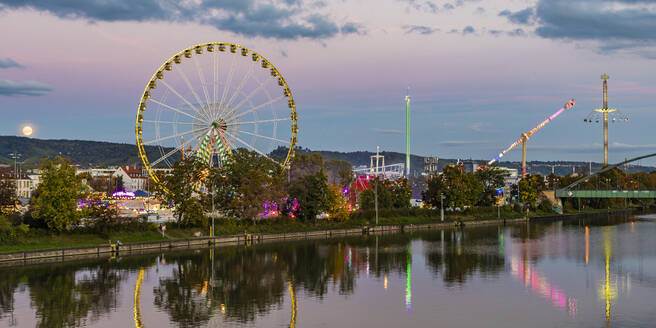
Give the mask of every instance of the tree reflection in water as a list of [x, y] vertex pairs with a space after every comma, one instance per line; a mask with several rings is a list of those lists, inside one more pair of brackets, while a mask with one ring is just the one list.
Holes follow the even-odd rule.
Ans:
[[[388, 235], [268, 244], [122, 258], [118, 260], [55, 264], [5, 269], [0, 269], [0, 325], [11, 322], [10, 316], [15, 310], [15, 293], [23, 289], [37, 318], [36, 327], [73, 327], [89, 325], [118, 308], [131, 308], [133, 304], [120, 304], [119, 299], [134, 299], [135, 325], [152, 327], [148, 315], [142, 319], [140, 308], [149, 313], [154, 305], [174, 326], [184, 327], [213, 326], [224, 323], [253, 324], [257, 319], [273, 311], [289, 311], [290, 327], [303, 318], [303, 299], [322, 300], [334, 292], [347, 296], [356, 292], [358, 282], [362, 275], [372, 276], [381, 282], [381, 287], [386, 287], [388, 277], [405, 278], [405, 304], [409, 310], [413, 300], [411, 276], [420, 276], [424, 267], [447, 286], [462, 286], [475, 278], [496, 277], [505, 271], [522, 280], [530, 279], [531, 290], [548, 297], [560, 308], [576, 308], [576, 302], [570, 302], [571, 294], [553, 299], [560, 289], [554, 285], [553, 278], [524, 263], [535, 263], [546, 256], [576, 260], [584, 265], [596, 258], [605, 258], [606, 278], [602, 294], [609, 314], [613, 293], [612, 276], [614, 269], [607, 263], [622, 256], [622, 248], [610, 250], [611, 235], [603, 235], [604, 248], [588, 246], [598, 244], [598, 229], [586, 230], [585, 226], [594, 227], [586, 220], [583, 225], [566, 230], [562, 227], [581, 223], [532, 224], [503, 227], [485, 227]], [[413, 256], [423, 256], [425, 260], [413, 267]], [[158, 280], [146, 282], [142, 278], [148, 274]], [[120, 298], [121, 287], [126, 295]]]

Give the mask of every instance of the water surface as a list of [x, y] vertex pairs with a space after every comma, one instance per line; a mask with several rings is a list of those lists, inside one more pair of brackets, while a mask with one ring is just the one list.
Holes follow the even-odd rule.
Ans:
[[493, 226], [391, 235], [280, 243], [44, 265], [0, 269], [0, 326], [19, 327], [403, 327], [653, 327], [656, 322], [656, 222], [632, 217], [603, 216], [582, 220]]

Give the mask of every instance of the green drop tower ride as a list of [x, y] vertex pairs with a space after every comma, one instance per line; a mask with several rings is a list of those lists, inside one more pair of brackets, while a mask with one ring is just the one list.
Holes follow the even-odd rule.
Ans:
[[406, 161], [405, 166], [406, 172], [406, 177], [410, 177], [410, 98], [409, 94], [406, 94], [405, 100], [406, 106], [406, 130], [405, 128], [406, 136]]

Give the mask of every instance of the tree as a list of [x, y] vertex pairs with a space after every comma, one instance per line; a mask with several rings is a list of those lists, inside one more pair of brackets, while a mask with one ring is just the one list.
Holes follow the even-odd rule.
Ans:
[[392, 202], [391, 207], [396, 208], [408, 208], [411, 206], [410, 201], [412, 198], [412, 188], [409, 184], [407, 179], [403, 178], [390, 184], [391, 191], [392, 197]]
[[535, 208], [538, 199], [545, 186], [544, 180], [542, 176], [538, 174], [534, 175], [529, 175], [519, 181], [518, 187], [519, 191], [519, 199], [522, 203], [531, 208]]
[[478, 202], [479, 205], [484, 206], [490, 206], [495, 203], [496, 191], [499, 188], [503, 187], [505, 184], [505, 179], [508, 175], [508, 173], [500, 168], [495, 164], [495, 165], [479, 169], [474, 174], [478, 180], [482, 183], [483, 187], [483, 192]]
[[76, 174], [75, 169], [71, 166], [67, 160], [61, 157], [57, 157], [52, 160], [45, 160], [41, 167], [42, 176], [41, 181], [31, 201], [32, 215], [35, 219], [43, 221], [47, 226], [51, 230], [59, 232], [69, 228], [74, 224], [78, 223], [80, 217], [80, 213], [77, 209], [77, 201], [84, 189], [80, 179]]
[[292, 183], [289, 187], [289, 192], [290, 196], [296, 198], [300, 204], [301, 210], [299, 214], [299, 217], [304, 220], [313, 220], [319, 214], [330, 209], [328, 184], [326, 175], [324, 173], [323, 168], [319, 172], [304, 176], [300, 182]]
[[337, 183], [343, 186], [349, 185], [354, 181], [353, 172], [353, 166], [350, 162], [343, 160], [327, 160], [324, 164], [326, 173], [327, 173], [329, 183], [333, 184]]
[[15, 181], [10, 175], [6, 174], [0, 174], [0, 212], [3, 214], [8, 214], [15, 211], [16, 209], [15, 205], [17, 200], [16, 193], [16, 186]]
[[422, 197], [425, 203], [435, 207], [440, 207], [441, 195], [445, 197], [444, 202], [446, 206], [465, 208], [465, 206], [472, 206], [478, 201], [480, 196], [484, 191], [483, 185], [472, 172], [464, 172], [464, 167], [461, 165], [449, 165], [443, 168], [442, 174], [434, 174], [429, 177], [426, 182], [427, 186], [426, 190], [422, 192]]
[[344, 196], [343, 189], [339, 184], [333, 183], [328, 186], [329, 193], [328, 196], [328, 201], [330, 217], [335, 219], [342, 220], [347, 220], [349, 217], [348, 199]]
[[294, 156], [290, 169], [287, 190], [290, 196], [297, 199], [300, 205], [300, 213], [297, 215], [303, 220], [313, 220], [319, 214], [330, 209], [329, 199], [328, 180], [324, 170], [323, 159], [320, 153], [315, 153], [308, 155], [299, 153]]
[[205, 168], [192, 157], [190, 157], [178, 162], [173, 165], [173, 171], [162, 179], [159, 188], [161, 193], [167, 202], [175, 204], [175, 212], [178, 223], [189, 226], [202, 224], [204, 218], [201, 203], [200, 205], [202, 195], [198, 193], [193, 189], [199, 185], [195, 185], [203, 175]]
[[[241, 148], [234, 150], [229, 160], [220, 168], [212, 169], [209, 179], [205, 183], [207, 189], [215, 191], [214, 199], [215, 207], [221, 208], [226, 214], [242, 218], [257, 218], [258, 214], [263, 212], [263, 203], [268, 202], [273, 202], [279, 205], [285, 196], [284, 184], [286, 175], [281, 166], [267, 158], [255, 152]], [[211, 199], [210, 194], [207, 199]], [[211, 201], [207, 204], [211, 206]]]
[[376, 177], [375, 179], [369, 181], [368, 185], [369, 187], [361, 192], [358, 198], [359, 204], [360, 209], [365, 210], [375, 210], [376, 199], [377, 197], [378, 209], [387, 209], [391, 208], [392, 200], [392, 194], [390, 189], [388, 185], [389, 181], [380, 179], [380, 177]]

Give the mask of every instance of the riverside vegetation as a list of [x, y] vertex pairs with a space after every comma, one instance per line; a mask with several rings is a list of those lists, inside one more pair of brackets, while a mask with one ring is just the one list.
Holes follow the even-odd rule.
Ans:
[[[207, 236], [212, 216], [215, 220], [215, 235], [285, 232], [368, 226], [375, 224], [374, 204], [377, 196], [380, 225], [416, 224], [434, 222], [440, 218], [441, 195], [445, 195], [446, 221], [487, 219], [524, 217], [528, 208], [530, 216], [553, 215], [551, 203], [540, 196], [542, 191], [569, 184], [577, 178], [569, 176], [530, 176], [511, 187], [511, 205], [496, 207], [496, 190], [504, 185], [505, 172], [495, 166], [473, 172], [466, 172], [462, 166], [450, 165], [444, 168], [442, 174], [408, 180], [391, 181], [377, 178], [369, 183], [371, 187], [357, 192], [358, 210], [354, 211], [344, 188], [354, 181], [351, 163], [339, 160], [324, 161], [320, 153], [296, 154], [288, 170], [282, 170], [278, 164], [245, 149], [236, 149], [231, 160], [219, 168], [204, 167], [192, 158], [175, 163], [172, 174], [160, 177], [159, 189], [156, 193], [165, 203], [174, 204], [175, 223], [169, 224], [166, 237], [159, 233], [157, 225], [138, 218], [120, 217], [85, 186], [106, 184], [86, 180], [92, 178], [75, 174], [75, 170], [65, 158], [44, 159], [41, 166], [42, 181], [33, 195], [27, 211], [23, 213], [15, 211], [15, 186], [12, 179], [6, 175], [0, 177], [0, 252], [90, 246], [103, 244], [110, 240], [120, 240], [124, 243], [155, 241], [191, 237], [199, 233]], [[626, 174], [619, 170], [612, 170], [585, 184], [621, 188], [656, 188], [656, 173], [642, 173]], [[564, 202], [564, 211], [569, 212], [625, 207], [624, 200], [592, 199], [582, 201], [580, 206], [572, 200]], [[422, 197], [427, 208], [411, 208], [412, 184], [422, 189]], [[80, 198], [88, 205], [82, 210], [76, 208]], [[649, 206], [654, 201], [644, 202], [627, 205]], [[195, 192], [201, 188], [208, 192]]]

